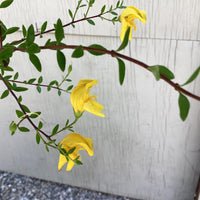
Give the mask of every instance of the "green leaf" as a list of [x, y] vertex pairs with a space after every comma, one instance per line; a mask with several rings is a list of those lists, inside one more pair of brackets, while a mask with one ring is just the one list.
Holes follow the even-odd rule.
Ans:
[[152, 66], [148, 68], [151, 70], [157, 81], [160, 80], [160, 75], [159, 66], [158, 65], [156, 66]]
[[41, 140], [40, 135], [37, 130], [36, 135], [36, 141], [38, 145], [40, 142], [40, 138]]
[[69, 65], [68, 70], [68, 74], [70, 74], [72, 70], [72, 65]]
[[71, 10], [69, 9], [68, 8], [68, 12], [71, 18], [73, 19], [73, 15]]
[[7, 75], [9, 76], [4, 76], [5, 81], [6, 80], [8, 80], [13, 76], [11, 75]]
[[36, 79], [37, 78], [33, 78], [29, 80], [28, 79], [28, 83], [33, 83]]
[[46, 29], [47, 25], [47, 21], [45, 21], [41, 27], [41, 32], [44, 32]]
[[13, 3], [13, 0], [7, 0], [3, 1], [0, 5], [0, 8], [5, 8], [9, 6]]
[[7, 97], [9, 94], [9, 90], [5, 90], [1, 96], [0, 98], [2, 99]]
[[19, 76], [19, 75], [18, 71], [16, 74], [15, 72], [14, 79], [15, 80], [17, 80]]
[[41, 93], [41, 88], [42, 87], [38, 86], [36, 88], [39, 93]]
[[12, 136], [15, 132], [17, 128], [17, 126], [15, 122], [13, 121], [12, 121], [9, 127], [9, 129], [12, 133], [11, 132]]
[[178, 102], [179, 104], [180, 116], [183, 121], [185, 121], [186, 117], [187, 118], [189, 111], [190, 107], [190, 103], [186, 96], [185, 96], [181, 93], [179, 93], [179, 97]]
[[5, 33], [6, 34], [11, 34], [19, 30], [19, 27], [12, 27], [8, 29], [7, 29]]
[[73, 85], [70, 85], [67, 89], [67, 91], [71, 90], [73, 87]]
[[[102, 50], [107, 50], [107, 49], [100, 45], [96, 44], [93, 44], [88, 47], [93, 48], [94, 48]], [[93, 55], [100, 56], [98, 55], [103, 55], [106, 53], [101, 52], [97, 52], [89, 50], [87, 51]]]
[[39, 72], [41, 72], [42, 68], [41, 63], [38, 57], [34, 54], [29, 54], [29, 58], [32, 63]]
[[63, 71], [64, 72], [66, 64], [66, 59], [64, 54], [62, 54], [64, 53], [59, 50], [57, 50], [57, 61], [59, 66], [62, 72]]
[[41, 75], [38, 79], [38, 84], [41, 84], [43, 81], [43, 77]]
[[120, 85], [122, 85], [125, 77], [125, 63], [122, 61], [124, 60], [122, 60], [118, 58], [117, 57], [119, 68], [119, 79]]
[[89, 19], [88, 18], [87, 22], [92, 25], [95, 25], [95, 22], [93, 20]]
[[14, 86], [16, 87], [12, 87], [13, 90], [17, 92], [21, 92], [29, 90], [27, 89], [29, 88], [22, 87], [18, 87]]
[[40, 51], [40, 47], [35, 43], [31, 44], [31, 45], [27, 47], [26, 52], [31, 53], [29, 54], [39, 53]]
[[43, 127], [43, 123], [40, 121], [38, 125], [38, 129], [41, 129]]
[[62, 91], [58, 90], [58, 95], [61, 96], [61, 92]]
[[65, 126], [66, 127], [69, 123], [69, 119], [67, 119]]
[[22, 106], [26, 113], [30, 113], [30, 112], [29, 108], [25, 105], [22, 105]]
[[47, 151], [48, 153], [49, 151], [49, 149], [47, 145], [45, 145], [45, 147]]
[[115, 12], [113, 11], [109, 13], [113, 14], [111, 15], [119, 15]]
[[101, 10], [101, 14], [105, 11], [106, 5], [104, 5]]
[[49, 83], [50, 86], [55, 84], [57, 87], [59, 84], [57, 80], [54, 80]]
[[18, 127], [18, 129], [22, 132], [29, 132], [30, 130], [28, 128], [24, 127]]
[[17, 117], [19, 118], [23, 116], [24, 114], [22, 111], [18, 110], [16, 110]]
[[27, 34], [26, 41], [26, 45], [29, 46], [32, 44], [33, 44], [33, 43], [35, 39], [35, 33], [33, 25], [31, 24], [28, 29]]
[[13, 51], [14, 50], [10, 47], [8, 47], [0, 51], [0, 60], [4, 60], [9, 58], [12, 57]]
[[173, 80], [175, 76], [174, 75], [167, 67], [159, 65], [159, 68], [160, 74], [167, 78], [171, 80], [172, 78]]
[[186, 85], [190, 83], [194, 80], [197, 79], [195, 78], [199, 75], [200, 69], [200, 65], [195, 71], [185, 83], [180, 86], [182, 86]]
[[52, 132], [51, 136], [52, 134], [52, 136], [56, 134], [58, 130], [59, 126], [59, 124], [58, 124], [53, 128]]
[[19, 96], [18, 100], [19, 104], [22, 100], [22, 96]]
[[62, 23], [60, 19], [59, 20], [58, 18], [57, 23], [55, 26], [55, 36], [57, 43], [60, 43], [61, 41], [64, 37], [64, 31]]
[[30, 117], [31, 118], [35, 118], [40, 117], [38, 116], [42, 113], [40, 112], [35, 112], [35, 114], [31, 114]]
[[83, 56], [84, 54], [84, 52], [82, 46], [81, 45], [77, 47], [72, 54], [72, 57], [75, 58], [79, 58]]
[[160, 75], [162, 75], [167, 78], [171, 80], [172, 79], [174, 79], [174, 75], [169, 69], [164, 66], [158, 65], [154, 65], [156, 66], [150, 66], [149, 68], [153, 73], [157, 81], [160, 79]]
[[25, 38], [27, 33], [26, 29], [24, 25], [22, 25], [22, 29], [23, 37]]
[[71, 154], [75, 151], [76, 147], [71, 148], [67, 153], [70, 154]]
[[123, 40], [120, 46], [117, 50], [118, 51], [120, 51], [125, 48], [128, 44], [130, 31], [130, 27], [129, 27], [126, 32]]

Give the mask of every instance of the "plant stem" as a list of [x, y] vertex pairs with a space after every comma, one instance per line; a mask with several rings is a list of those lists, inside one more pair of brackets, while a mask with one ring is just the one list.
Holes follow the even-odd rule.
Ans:
[[43, 84], [30, 83], [26, 83], [22, 81], [10, 80], [7, 81], [11, 82], [18, 83], [22, 84], [31, 85], [43, 87], [48, 87], [62, 91], [66, 92], [67, 91], [58, 87], [60, 86], [55, 87], [57, 86], [51, 86]]
[[[98, 52], [110, 55], [110, 56], [115, 57], [121, 58], [125, 60], [127, 60], [140, 66], [151, 72], [149, 69], [150, 66], [140, 61], [125, 55], [119, 53], [113, 50], [108, 50], [93, 48], [85, 46], [82, 46], [82, 47], [84, 50]], [[186, 90], [181, 87], [180, 87], [178, 83], [175, 83], [169, 79], [162, 75], [160, 75], [161, 80], [162, 79], [170, 85], [176, 90], [190, 97], [199, 101], [200, 101], [200, 96], [198, 96]], [[77, 45], [53, 45], [51, 46], [40, 46], [40, 49], [55, 49], [53, 50], [60, 49], [75, 49], [79, 46]], [[16, 51], [25, 51], [25, 48], [15, 48]]]
[[52, 135], [50, 135], [50, 137], [54, 136], [63, 131], [69, 128], [77, 122], [79, 118], [75, 118], [75, 120], [70, 124], [66, 126], [54, 134]]

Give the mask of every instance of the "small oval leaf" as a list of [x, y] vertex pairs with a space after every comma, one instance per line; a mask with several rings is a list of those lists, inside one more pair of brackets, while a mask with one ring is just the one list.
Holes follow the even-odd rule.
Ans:
[[122, 61], [124, 60], [122, 60], [118, 58], [117, 57], [119, 68], [119, 79], [120, 85], [122, 85], [124, 81], [125, 75], [125, 63]]
[[186, 117], [187, 118], [189, 111], [190, 107], [190, 103], [186, 96], [185, 96], [181, 93], [179, 93], [179, 98], [178, 100], [180, 112], [180, 116], [183, 121], [185, 121]]

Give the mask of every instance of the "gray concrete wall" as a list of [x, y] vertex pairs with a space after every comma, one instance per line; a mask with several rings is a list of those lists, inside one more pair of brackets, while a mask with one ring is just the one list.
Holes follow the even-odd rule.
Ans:
[[[94, 145], [94, 156], [90, 157], [82, 151], [83, 166], [75, 166], [71, 172], [57, 171], [58, 152], [51, 150], [48, 154], [42, 144], [37, 145], [35, 141], [35, 134], [33, 130], [29, 133], [17, 133], [12, 137], [9, 132], [8, 127], [11, 121], [16, 118], [15, 111], [17, 104], [11, 96], [1, 101], [0, 106], [1, 113], [0, 122], [1, 126], [0, 169], [35, 177], [110, 193], [148, 200], [188, 200], [192, 198], [198, 180], [200, 159], [199, 150], [200, 143], [199, 124], [200, 115], [199, 102], [191, 99], [191, 110], [186, 122], [182, 122], [179, 117], [178, 102], [178, 93], [163, 81], [156, 82], [152, 74], [131, 63], [126, 62], [126, 76], [123, 87], [119, 86], [117, 62], [109, 56], [95, 57], [87, 53], [80, 59], [71, 59], [71, 50], [65, 50], [68, 64], [73, 63], [73, 71], [71, 77], [75, 86], [80, 78], [98, 79], [100, 83], [92, 90], [98, 97], [98, 101], [105, 106], [105, 120], [88, 113], [84, 113], [74, 130], [86, 137], [92, 137]], [[166, 1], [156, 0], [147, 1], [143, 0], [132, 1], [128, 0], [125, 5], [134, 5], [147, 11], [147, 24], [138, 23], [138, 31], [134, 32], [133, 39], [124, 53], [150, 65], [159, 64], [167, 66], [174, 72], [176, 77], [175, 82], [183, 83], [200, 64], [200, 36], [199, 32], [200, 4], [199, 0], [170, 0]], [[31, 22], [39, 27], [46, 20], [50, 21], [49, 28], [60, 17], [65, 22], [70, 19], [65, 16], [69, 7], [74, 7], [70, 1], [62, 0], [58, 1], [54, 0], [33, 1], [19, 0], [14, 2], [12, 6], [5, 11], [1, 11], [0, 18], [8, 26], [25, 24], [27, 27]], [[45, 132], [50, 132], [57, 123], [64, 124], [68, 118], [73, 119], [73, 113], [70, 103], [70, 96], [64, 93], [59, 98], [56, 91], [38, 93], [33, 86], [29, 91], [23, 94], [24, 101], [32, 110], [42, 110], [42, 117], [46, 122], [44, 128]], [[69, 44], [78, 44], [89, 45], [95, 43], [99, 43], [110, 49], [116, 49], [120, 44], [120, 24], [114, 26], [109, 23], [97, 20], [97, 27], [90, 26], [86, 23], [79, 24], [75, 30], [67, 27], [65, 41]], [[43, 67], [44, 82], [49, 83], [50, 79], [61, 78], [62, 74], [57, 66], [56, 55], [54, 51], [43, 51], [40, 56]], [[12, 61], [12, 66], [19, 70], [21, 80], [32, 78], [40, 75], [31, 65], [27, 56], [17, 52]], [[186, 88], [199, 95], [199, 78]], [[103, 2], [97, 1], [95, 10], [100, 10]], [[40, 40], [42, 45], [48, 37], [53, 38], [52, 33]], [[19, 32], [9, 39], [21, 38], [22, 34]], [[108, 5], [116, 1], [103, 1]], [[59, 136], [60, 141], [66, 135], [64, 133]], [[0, 92], [4, 91], [4, 87], [1, 83]]]

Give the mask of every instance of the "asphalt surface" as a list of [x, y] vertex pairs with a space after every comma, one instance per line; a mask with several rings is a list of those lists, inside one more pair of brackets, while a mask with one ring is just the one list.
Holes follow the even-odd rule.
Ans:
[[94, 191], [69, 186], [64, 184], [60, 184], [52, 182], [24, 176], [16, 174], [0, 171], [0, 200], [133, 200], [135, 199], [112, 195]]

